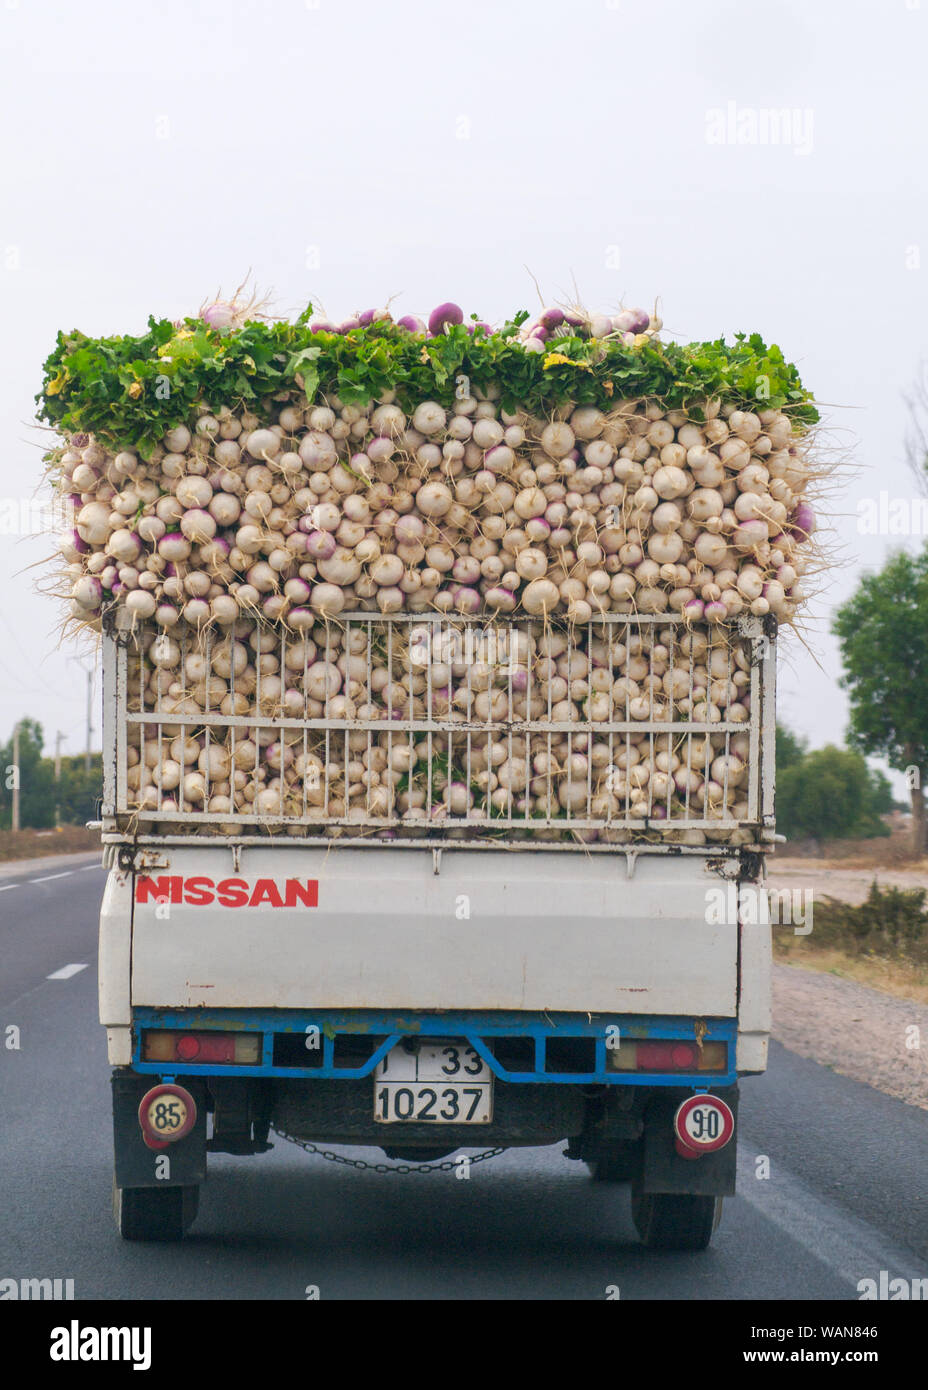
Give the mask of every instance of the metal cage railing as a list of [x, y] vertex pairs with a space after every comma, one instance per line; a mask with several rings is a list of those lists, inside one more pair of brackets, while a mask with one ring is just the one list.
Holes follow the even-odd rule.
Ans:
[[623, 843], [642, 836], [663, 839], [729, 839], [736, 830], [756, 839], [772, 837], [775, 668], [775, 627], [768, 619], [748, 618], [731, 625], [693, 626], [678, 615], [607, 614], [572, 626], [557, 620], [359, 612], [337, 616], [300, 633], [256, 623], [176, 637], [131, 625], [124, 613], [104, 634], [105, 779], [103, 829], [123, 833], [290, 834], [308, 840], [351, 832], [374, 839], [449, 836], [456, 841]]

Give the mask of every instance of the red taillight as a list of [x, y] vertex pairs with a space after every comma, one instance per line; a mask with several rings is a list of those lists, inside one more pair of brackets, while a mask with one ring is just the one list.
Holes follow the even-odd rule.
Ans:
[[682, 1071], [693, 1071], [698, 1069], [699, 1061], [699, 1049], [695, 1043], [666, 1040], [636, 1042], [638, 1070], [662, 1072], [677, 1070]]
[[144, 1030], [142, 1037], [141, 1057], [143, 1061], [171, 1063], [181, 1061], [196, 1065], [217, 1064], [255, 1066], [260, 1064], [262, 1052], [262, 1035], [254, 1033], [230, 1033], [207, 1031], [185, 1032], [169, 1030]]
[[187, 1061], [226, 1063], [235, 1063], [235, 1040], [233, 1035], [199, 1033], [182, 1035], [176, 1040], [175, 1048], [177, 1059]]
[[728, 1064], [728, 1045], [721, 1041], [704, 1041], [701, 1047], [696, 1041], [677, 1039], [622, 1039], [620, 1046], [607, 1049], [607, 1065], [614, 1070], [628, 1072], [665, 1073], [725, 1072]]

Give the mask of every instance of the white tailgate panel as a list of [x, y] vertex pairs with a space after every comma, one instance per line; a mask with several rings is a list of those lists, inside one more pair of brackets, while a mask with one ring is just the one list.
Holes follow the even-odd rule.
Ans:
[[273, 879], [282, 893], [287, 878], [318, 879], [318, 907], [298, 907], [134, 904], [131, 999], [135, 1006], [472, 1010], [508, 1009], [734, 1016], [737, 1010], [737, 928], [733, 922], [706, 923], [706, 889], [724, 884], [700, 856], [640, 855], [629, 879], [625, 854], [515, 853], [443, 850], [437, 875], [429, 850], [367, 849], [245, 848], [236, 874], [230, 849], [213, 846], [164, 850], [168, 866], [150, 872], [155, 879], [165, 875], [245, 880]]

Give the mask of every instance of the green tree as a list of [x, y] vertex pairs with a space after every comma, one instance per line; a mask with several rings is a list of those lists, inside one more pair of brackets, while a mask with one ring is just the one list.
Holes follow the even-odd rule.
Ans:
[[775, 758], [778, 777], [788, 767], [800, 761], [806, 754], [806, 743], [801, 737], [794, 734], [779, 723], [776, 727]]
[[893, 554], [880, 572], [863, 576], [853, 596], [838, 609], [832, 626], [840, 645], [845, 672], [840, 684], [849, 692], [851, 712], [850, 742], [863, 753], [884, 757], [891, 767], [907, 775], [913, 818], [912, 853], [921, 854], [925, 847], [925, 805], [922, 786], [928, 762], [928, 546], [917, 556], [904, 551]]
[[99, 801], [102, 795], [102, 754], [92, 754], [89, 772], [85, 768], [85, 760], [83, 755], [62, 758], [60, 783], [57, 789], [57, 800], [61, 824], [82, 824], [99, 816]]
[[[45, 829], [55, 826], [55, 810], [57, 804], [61, 824], [80, 824], [97, 817], [97, 804], [102, 792], [102, 754], [92, 754], [90, 770], [85, 769], [83, 756], [62, 757], [60, 781], [56, 784], [53, 758], [42, 756], [44, 741], [43, 730], [38, 722], [27, 717], [19, 720], [19, 758], [20, 828]], [[12, 822], [13, 734], [0, 750], [0, 826], [9, 829]]]
[[[41, 726], [36, 720], [26, 717], [19, 721], [19, 742], [18, 765], [20, 824], [24, 828], [47, 828], [54, 826], [53, 766], [49, 759], [42, 759], [43, 735]], [[13, 734], [0, 750], [0, 765], [3, 771], [0, 811], [0, 821], [4, 828], [10, 828], [12, 821], [12, 789], [14, 776]]]
[[868, 769], [871, 781], [872, 791], [872, 800], [869, 808], [870, 814], [878, 818], [889, 814], [896, 809], [908, 809], [904, 806], [899, 807], [894, 799], [891, 782], [887, 776], [878, 769]]
[[828, 746], [805, 754], [777, 774], [777, 819], [779, 828], [790, 838], [810, 836], [817, 840], [888, 835], [890, 830], [879, 817], [891, 808], [892, 799], [889, 781], [882, 773], [872, 771], [859, 751]]

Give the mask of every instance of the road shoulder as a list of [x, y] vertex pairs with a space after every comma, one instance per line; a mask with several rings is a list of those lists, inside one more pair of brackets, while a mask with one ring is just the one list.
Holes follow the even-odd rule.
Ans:
[[102, 848], [94, 851], [82, 851], [0, 863], [0, 882], [12, 879], [28, 879], [37, 875], [102, 862]]
[[910, 1104], [928, 1110], [928, 1006], [897, 998], [853, 981], [789, 965], [773, 965], [773, 1037], [790, 1050]]

